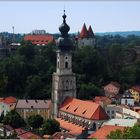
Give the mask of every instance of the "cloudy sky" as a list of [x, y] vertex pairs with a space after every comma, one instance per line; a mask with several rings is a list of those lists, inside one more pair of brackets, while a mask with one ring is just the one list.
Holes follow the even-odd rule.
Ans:
[[12, 26], [16, 27], [15, 28], [15, 32], [18, 33], [28, 33], [32, 31], [34, 29], [44, 29], [48, 32], [50, 33], [54, 33], [59, 32], [58, 29], [59, 26], [62, 22], [62, 17], [64, 6], [66, 10], [67, 19], [67, 22], [71, 28], [70, 32], [76, 32], [80, 31], [83, 25], [83, 23], [86, 23], [87, 27], [90, 25], [92, 26], [94, 32], [99, 32], [122, 31], [135, 31], [140, 30], [140, 2], [138, 1], [98, 1], [100, 2], [94, 1], [58, 1], [41, 1], [36, 1], [0, 1], [0, 32], [6, 31], [11, 32], [12, 32]]

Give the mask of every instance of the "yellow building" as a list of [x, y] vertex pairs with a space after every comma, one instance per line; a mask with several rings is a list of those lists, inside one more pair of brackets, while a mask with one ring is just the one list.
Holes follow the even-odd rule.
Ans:
[[132, 88], [130, 89], [129, 90], [133, 97], [135, 102], [139, 102], [140, 100], [140, 96], [138, 91]]
[[21, 116], [25, 119], [27, 119], [29, 116], [34, 115], [38, 115], [36, 114], [40, 115], [45, 119], [51, 118], [50, 117], [50, 109], [51, 101], [49, 100], [31, 100], [19, 99], [16, 106], [16, 110], [20, 115]]

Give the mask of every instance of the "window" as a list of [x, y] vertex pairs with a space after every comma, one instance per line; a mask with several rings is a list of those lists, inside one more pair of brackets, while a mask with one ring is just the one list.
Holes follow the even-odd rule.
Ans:
[[114, 114], [114, 111], [112, 111], [112, 114]]
[[57, 63], [58, 69], [59, 67], [59, 60]]
[[68, 68], [68, 62], [65, 62], [65, 68]]
[[108, 113], [110, 113], [109, 109], [107, 112]]
[[65, 59], [67, 60], [68, 58], [66, 55]]
[[87, 110], [86, 110], [81, 114], [85, 114]]
[[78, 107], [73, 111], [76, 112], [78, 108]]
[[70, 105], [67, 107], [66, 106], [66, 110], [69, 109]]

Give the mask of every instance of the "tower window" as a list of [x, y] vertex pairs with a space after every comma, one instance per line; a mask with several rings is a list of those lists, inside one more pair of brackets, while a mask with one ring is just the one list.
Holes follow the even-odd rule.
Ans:
[[65, 68], [68, 68], [68, 62], [65, 62]]
[[68, 58], [66, 55], [65, 59], [67, 60]]
[[58, 69], [59, 67], [59, 60], [57, 63]]

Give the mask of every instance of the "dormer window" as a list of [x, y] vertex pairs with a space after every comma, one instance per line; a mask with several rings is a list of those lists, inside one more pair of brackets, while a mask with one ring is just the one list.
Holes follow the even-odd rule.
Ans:
[[69, 109], [70, 105], [67, 107], [66, 106], [66, 110]]
[[73, 111], [76, 112], [78, 108], [78, 107]]
[[85, 114], [87, 110], [86, 110], [81, 114]]

